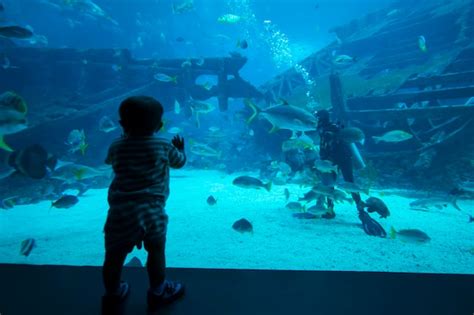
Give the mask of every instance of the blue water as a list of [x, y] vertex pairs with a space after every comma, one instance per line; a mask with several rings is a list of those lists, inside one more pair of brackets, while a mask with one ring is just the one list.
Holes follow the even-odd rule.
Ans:
[[[39, 180], [11, 173], [6, 163], [1, 164], [0, 211], [0, 263], [101, 265], [104, 253], [102, 228], [107, 214], [107, 187], [111, 180], [111, 171], [103, 163], [109, 144], [121, 134], [117, 112], [120, 101], [129, 94], [151, 93], [165, 105], [163, 137], [170, 138], [178, 132], [186, 139], [188, 163], [184, 169], [171, 173], [171, 193], [167, 208], [170, 219], [167, 253], [168, 265], [176, 267], [389, 271], [403, 272], [474, 273], [473, 205], [473, 139], [458, 139], [452, 146], [466, 148], [450, 157], [450, 149], [431, 151], [414, 158], [404, 153], [394, 159], [396, 152], [418, 152], [419, 145], [433, 144], [460, 125], [472, 127], [467, 116], [453, 118], [455, 127], [410, 140], [376, 143], [372, 137], [399, 128], [416, 135], [448, 120], [434, 119], [416, 124], [391, 118], [385, 121], [361, 120], [366, 142], [359, 145], [368, 167], [356, 172], [356, 181], [363, 185], [370, 181], [370, 193], [361, 195], [364, 200], [371, 196], [383, 199], [390, 209], [390, 217], [384, 218], [371, 214], [389, 234], [385, 239], [368, 236], [363, 231], [353, 203], [337, 203], [335, 220], [298, 220], [286, 204], [298, 201], [311, 187], [311, 180], [298, 181], [304, 170], [315, 172], [312, 167], [298, 162], [310, 155], [317, 160], [319, 138], [315, 130], [296, 135], [301, 142], [290, 160], [282, 148], [284, 142], [292, 139], [292, 132], [284, 129], [270, 134], [271, 125], [262, 117], [249, 125], [246, 121], [252, 113], [240, 97], [230, 97], [227, 111], [220, 111], [217, 97], [205, 101], [213, 109], [196, 117], [182, 100], [177, 109], [171, 84], [150, 90], [155, 73], [149, 69], [130, 79], [119, 62], [95, 62], [94, 57], [56, 62], [43, 56], [50, 52], [61, 58], [72, 51], [86, 54], [92, 50], [114, 49], [114, 58], [129, 50], [135, 66], [148, 60], [220, 58], [237, 52], [248, 59], [239, 74], [246, 81], [258, 89], [283, 74], [290, 76], [297, 71], [301, 90], [291, 89], [284, 99], [273, 99], [272, 106], [288, 100], [308, 112], [330, 105], [329, 71], [319, 78], [303, 60], [317, 52], [322, 63], [342, 55], [355, 59], [352, 68], [332, 67], [342, 73], [343, 86], [349, 91], [345, 97], [390, 94], [397, 79], [399, 85], [409, 78], [445, 74], [444, 69], [464, 51], [474, 36], [467, 9], [445, 17], [434, 27], [422, 27], [414, 33], [401, 28], [394, 38], [348, 46], [330, 30], [361, 19], [373, 12], [384, 12], [370, 33], [410, 19], [410, 15], [391, 8], [406, 7], [411, 1], [364, 0], [193, 0], [191, 10], [181, 13], [173, 12], [172, 8], [184, 4], [182, 0], [0, 0], [4, 8], [0, 15], [0, 26], [17, 25], [33, 31], [35, 37], [25, 40], [11, 39], [16, 48], [0, 40], [0, 94], [12, 89], [28, 103], [27, 129], [6, 134], [5, 140], [15, 151], [37, 142], [60, 159], [60, 164], [74, 163], [96, 174], [84, 180], [70, 173], [71, 180], [58, 179], [53, 170]], [[233, 184], [233, 179], [244, 175], [274, 183], [271, 190], [241, 188]], [[440, 100], [437, 104], [414, 103], [420, 107], [472, 104], [473, 93]], [[79, 194], [79, 203], [67, 209], [52, 209], [50, 204], [63, 194]], [[253, 225], [253, 233], [240, 233], [232, 229], [233, 222], [246, 217]], [[413, 239], [393, 231], [418, 229], [429, 235], [429, 240]], [[71, 133], [84, 131], [84, 152], [71, 144]], [[468, 190], [456, 206], [448, 193], [458, 185]], [[226, 14], [238, 15], [241, 21], [233, 24], [220, 24], [217, 19]], [[34, 238], [36, 246], [26, 255], [21, 255], [21, 243]], [[218, 83], [215, 76], [200, 76], [196, 82], [201, 85]], [[375, 104], [375, 108], [398, 108], [414, 105], [397, 102], [393, 104]], [[429, 198], [429, 204], [416, 208], [410, 203]], [[460, 60], [470, 67], [474, 64], [468, 52]], [[105, 132], [101, 122], [110, 119], [114, 127]], [[442, 16], [452, 8], [445, 2], [438, 13]], [[145, 252], [136, 250], [130, 255], [145, 260]], [[197, 152], [196, 143], [206, 145], [208, 152]], [[215, 206], [205, 202], [210, 195], [218, 199]], [[473, 7], [460, 0], [452, 7]], [[420, 44], [420, 36], [426, 39], [427, 51]], [[237, 47], [237, 43], [246, 40], [248, 48]], [[405, 92], [417, 91], [417, 87], [401, 89]], [[259, 107], [271, 105], [259, 99]], [[343, 78], [361, 74], [353, 81]], [[22, 48], [33, 48], [31, 55]], [[180, 93], [191, 93], [184, 86]]]

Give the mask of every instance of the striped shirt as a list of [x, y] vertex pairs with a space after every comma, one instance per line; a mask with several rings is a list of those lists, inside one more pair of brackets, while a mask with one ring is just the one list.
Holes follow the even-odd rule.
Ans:
[[110, 207], [104, 229], [106, 250], [124, 249], [131, 250], [135, 244], [140, 248], [142, 241], [148, 242], [159, 241], [166, 237], [166, 230], [168, 219], [164, 207], [169, 194], [169, 168], [182, 168], [186, 161], [185, 152], [181, 152], [166, 140], [151, 136], [149, 137], [127, 137], [119, 139], [112, 143], [105, 162], [112, 165], [115, 176], [109, 188], [108, 199]]
[[170, 143], [166, 140], [150, 136], [148, 137], [127, 137], [119, 139], [112, 143], [107, 156], [105, 163], [112, 165], [115, 175], [109, 189], [109, 201], [114, 201], [114, 199], [124, 197], [128, 198], [132, 197], [151, 196], [161, 197], [165, 202], [169, 195], [169, 168], [179, 168], [183, 167], [186, 161], [185, 154], [177, 149]]

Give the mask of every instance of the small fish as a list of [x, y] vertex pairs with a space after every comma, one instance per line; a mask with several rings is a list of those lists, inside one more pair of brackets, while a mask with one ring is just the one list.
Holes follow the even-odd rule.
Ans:
[[172, 83], [177, 84], [177, 76], [170, 76], [163, 73], [158, 73], [154, 75], [154, 79], [161, 82]]
[[262, 188], [268, 191], [270, 191], [272, 186], [272, 182], [269, 182], [265, 184], [263, 182], [256, 178], [248, 176], [239, 176], [233, 180], [232, 184], [239, 187], [243, 188], [252, 189], [262, 189]]
[[389, 216], [390, 212], [388, 208], [382, 200], [378, 198], [374, 197], [370, 197], [364, 202], [364, 206], [367, 207], [367, 210], [369, 213], [376, 212], [380, 215], [380, 218], [385, 218]]
[[35, 239], [31, 238], [27, 239], [26, 239], [21, 242], [20, 253], [20, 255], [29, 256], [32, 250], [36, 247], [36, 243]]
[[285, 200], [288, 201], [290, 197], [290, 190], [289, 192], [288, 188], [285, 188], [284, 192]]
[[192, 63], [190, 59], [185, 60], [183, 63], [182, 61], [181, 68], [187, 68], [192, 66]]
[[470, 223], [474, 222], [474, 217], [471, 215], [469, 215], [469, 219], [468, 223]]
[[358, 61], [356, 57], [352, 57], [347, 55], [335, 55], [333, 61], [334, 64], [342, 66], [351, 65], [357, 62]]
[[241, 17], [237, 15], [231, 14], [225, 14], [217, 19], [218, 22], [222, 24], [234, 24], [238, 23], [241, 19]]
[[202, 66], [203, 66], [205, 62], [204, 58], [199, 58], [195, 63], [196, 65], [201, 67]]
[[216, 204], [217, 203], [217, 199], [215, 199], [211, 194], [207, 199], [206, 201], [208, 205], [212, 206]]
[[360, 186], [354, 183], [348, 182], [343, 182], [345, 183], [337, 184], [336, 187], [349, 193], [362, 193], [368, 195], [369, 195], [369, 189], [367, 188], [360, 187]]
[[80, 151], [83, 156], [85, 154], [85, 150], [87, 149], [89, 145], [87, 144], [86, 139], [85, 133], [83, 129], [79, 131], [78, 129], [73, 129], [70, 133], [65, 143], [70, 147], [69, 152], [74, 153], [78, 151]]
[[419, 49], [423, 52], [427, 52], [426, 40], [424, 36], [419, 36], [418, 39], [418, 45]]
[[72, 207], [79, 202], [79, 200], [76, 196], [72, 195], [64, 195], [57, 200], [51, 203], [51, 207], [57, 208], [60, 209], [67, 209]]
[[393, 130], [388, 132], [381, 136], [376, 136], [372, 137], [377, 145], [380, 142], [396, 143], [405, 141], [409, 140], [413, 138], [413, 135], [404, 131], [400, 130]]
[[181, 14], [189, 12], [193, 10], [194, 10], [194, 1], [192, 0], [187, 0], [181, 3], [177, 4], [175, 4], [173, 2], [172, 9], [173, 14]]
[[174, 113], [178, 115], [181, 113], [181, 106], [179, 102], [175, 99], [174, 106]]
[[252, 233], [253, 233], [253, 227], [251, 223], [247, 219], [243, 218], [233, 223], [232, 228], [238, 232], [243, 233], [247, 233], [245, 232]]
[[181, 128], [177, 127], [171, 127], [173, 128], [169, 128], [167, 131], [167, 133], [173, 134], [177, 134], [182, 133], [183, 130]]
[[193, 154], [206, 157], [213, 157], [220, 158], [222, 154], [223, 153], [212, 148], [206, 144], [197, 143], [193, 143], [191, 146], [190, 150]]
[[298, 202], [291, 202], [287, 204], [286, 205], [285, 207], [290, 210], [296, 211], [305, 212], [306, 208], [306, 207]]
[[458, 205], [456, 196], [452, 197], [444, 198], [439, 197], [425, 198], [418, 199], [414, 201], [409, 203], [410, 208], [414, 210], [428, 210], [433, 208], [440, 209], [438, 210], [444, 209], [448, 207], [448, 205], [451, 205], [456, 209], [460, 211], [462, 210]]
[[248, 131], [249, 136], [251, 136], [251, 137], [255, 135], [255, 133], [253, 129], [249, 129], [249, 133]]
[[238, 40], [237, 45], [238, 48], [244, 49], [244, 50], [248, 48], [248, 43], [245, 39], [243, 40]]
[[407, 229], [396, 231], [394, 227], [391, 228], [390, 237], [393, 239], [398, 238], [403, 241], [409, 243], [425, 243], [430, 241], [431, 239], [426, 233], [420, 230], [416, 229]]
[[218, 127], [212, 126], [208, 128], [209, 131], [213, 133], [217, 132], [221, 129]]
[[175, 42], [180, 42], [180, 43], [185, 41], [186, 40], [182, 37], [180, 36], [175, 39], [177, 41]]
[[99, 124], [99, 130], [106, 133], [112, 132], [118, 128], [116, 124], [113, 122], [111, 118], [107, 116], [104, 116], [100, 119]]
[[300, 212], [298, 213], [293, 213], [292, 216], [298, 219], [315, 219], [319, 218], [318, 216], [312, 213], [308, 212]]
[[141, 261], [138, 257], [135, 256], [131, 258], [129, 262], [124, 265], [127, 267], [143, 267], [143, 265]]
[[22, 39], [27, 39], [32, 37], [33, 35], [33, 31], [32, 33], [29, 29], [18, 26], [1, 26], [0, 29], [0, 36], [9, 38]]
[[16, 201], [18, 198], [18, 196], [12, 196], [14, 197], [9, 197], [2, 200], [1, 201], [0, 209], [1, 208], [6, 210], [11, 209], [16, 205]]
[[337, 173], [338, 169], [338, 167], [328, 160], [316, 160], [314, 164], [314, 167], [319, 171], [323, 173], [329, 173], [333, 172]]
[[118, 72], [122, 70], [124, 68], [120, 65], [114, 64], [112, 66], [112, 70], [116, 72]]

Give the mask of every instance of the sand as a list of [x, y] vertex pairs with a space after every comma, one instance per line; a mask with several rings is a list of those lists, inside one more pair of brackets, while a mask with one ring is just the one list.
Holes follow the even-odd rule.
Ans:
[[[167, 211], [170, 217], [167, 247], [167, 263], [169, 267], [303, 270], [329, 270], [474, 274], [474, 223], [468, 223], [468, 213], [473, 207], [474, 201], [461, 200], [459, 204], [466, 212], [461, 212], [451, 207], [440, 210], [436, 209], [425, 212], [409, 210], [408, 203], [414, 200], [395, 195], [385, 195], [383, 198], [393, 214], [386, 219], [378, 219], [378, 214], [372, 215], [389, 231], [392, 226], [398, 229], [419, 229], [431, 236], [431, 241], [423, 244], [405, 243], [398, 239], [370, 237], [363, 232], [353, 204], [338, 204], [336, 208], [337, 217], [333, 220], [301, 220], [292, 217], [292, 211], [285, 208], [284, 187], [290, 190], [290, 201], [294, 201], [308, 189], [296, 185], [278, 186], [274, 185], [271, 191], [243, 189], [232, 185], [232, 179], [241, 174], [228, 175], [215, 171], [178, 170], [172, 173], [171, 194], [167, 204]], [[106, 189], [89, 190], [72, 209], [50, 209], [50, 202], [43, 202], [33, 205], [17, 206], [9, 210], [0, 210], [0, 263], [83, 265], [99, 266], [103, 263], [104, 249], [102, 229], [107, 212]], [[255, 232], [243, 234], [232, 230], [232, 224], [240, 218], [247, 218], [253, 225]], [[33, 237], [38, 244], [27, 258], [19, 254], [21, 240]], [[128, 256], [127, 261], [135, 256], [145, 261], [146, 251], [136, 249]], [[209, 206], [205, 201], [211, 193], [217, 200], [217, 205]]]

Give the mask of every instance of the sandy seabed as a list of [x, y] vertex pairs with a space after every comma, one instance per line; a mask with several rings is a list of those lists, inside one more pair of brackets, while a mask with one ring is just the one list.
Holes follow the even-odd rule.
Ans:
[[[309, 189], [297, 185], [273, 186], [272, 191], [243, 189], [232, 185], [232, 180], [240, 174], [228, 175], [215, 171], [180, 170], [172, 172], [171, 193], [166, 208], [170, 218], [168, 230], [167, 253], [167, 263], [169, 267], [303, 270], [330, 270], [474, 274], [474, 223], [468, 223], [468, 213], [473, 207], [474, 201], [461, 200], [459, 204], [466, 212], [461, 212], [452, 208], [427, 212], [409, 210], [408, 203], [414, 200], [391, 194], [382, 197], [392, 212], [390, 217], [379, 220], [388, 232], [392, 225], [397, 229], [419, 229], [431, 236], [431, 241], [423, 244], [405, 243], [398, 239], [370, 237], [363, 232], [354, 205], [340, 203], [336, 207], [337, 218], [330, 220], [302, 220], [292, 217], [292, 211], [285, 208], [284, 187], [289, 188], [291, 201], [295, 201]], [[18, 206], [8, 210], [0, 210], [0, 263], [83, 265], [101, 265], [103, 261], [104, 247], [102, 230], [107, 211], [107, 189], [89, 190], [75, 206], [69, 209], [50, 209], [51, 202], [42, 202], [34, 205]], [[232, 230], [232, 224], [240, 218], [246, 218], [253, 224], [254, 232], [242, 234]], [[27, 258], [19, 254], [21, 240], [33, 237], [38, 244]], [[136, 256], [145, 262], [146, 251], [135, 249], [126, 260]], [[211, 206], [205, 201], [210, 194], [217, 198], [217, 205]]]

